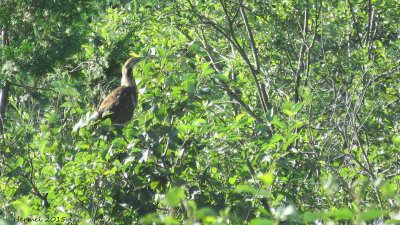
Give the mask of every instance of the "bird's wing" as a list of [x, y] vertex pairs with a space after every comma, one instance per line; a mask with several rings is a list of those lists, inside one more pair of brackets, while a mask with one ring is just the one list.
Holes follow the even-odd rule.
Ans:
[[117, 111], [123, 99], [127, 97], [129, 94], [129, 88], [124, 86], [120, 86], [112, 91], [105, 99], [101, 104], [98, 110], [100, 117], [107, 111], [113, 112]]
[[[109, 95], [106, 98], [100, 106], [98, 111], [99, 115], [98, 119], [103, 119], [110, 118], [113, 124], [124, 124], [128, 123], [131, 119], [133, 115], [136, 104], [137, 94], [135, 97], [135, 89], [132, 87], [121, 86], [116, 89]], [[103, 115], [108, 112], [113, 113], [109, 115]]]

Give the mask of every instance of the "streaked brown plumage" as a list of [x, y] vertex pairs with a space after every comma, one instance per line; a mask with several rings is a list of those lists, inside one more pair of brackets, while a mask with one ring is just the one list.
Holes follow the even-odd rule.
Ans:
[[[133, 57], [127, 60], [122, 68], [121, 86], [113, 90], [105, 99], [101, 104], [97, 111], [96, 120], [100, 119], [103, 120], [110, 118], [113, 124], [120, 124], [124, 125], [128, 123], [131, 119], [133, 115], [135, 109], [138, 103], [138, 92], [135, 81], [133, 76], [132, 71], [135, 65], [149, 57], [151, 55], [144, 57]], [[107, 114], [110, 113], [110, 114], [103, 117], [103, 114]]]

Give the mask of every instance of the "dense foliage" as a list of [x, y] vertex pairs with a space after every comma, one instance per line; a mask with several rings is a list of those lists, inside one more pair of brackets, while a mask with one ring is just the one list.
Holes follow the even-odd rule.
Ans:
[[[10, 87], [3, 132], [0, 139], [0, 217], [0, 223], [9, 224], [41, 218], [43, 224], [136, 224], [355, 224], [380, 223], [395, 224], [400, 222], [399, 172], [400, 126], [400, 22], [400, 3], [395, 0], [380, 1], [368, 0], [329, 1], [317, 0], [296, 1], [192, 0], [164, 1], [151, 0], [115, 1], [88, 1], [2, 0], [0, 4], [0, 24], [2, 31], [0, 87], [9, 81]], [[86, 126], [74, 132], [73, 127], [79, 120], [86, 120], [108, 93], [119, 84], [122, 64], [131, 56], [146, 55], [152, 47], [156, 49], [156, 57], [139, 64], [134, 71], [139, 90], [139, 105], [130, 124], [125, 127], [110, 127], [110, 121], [106, 120], [98, 126]]]

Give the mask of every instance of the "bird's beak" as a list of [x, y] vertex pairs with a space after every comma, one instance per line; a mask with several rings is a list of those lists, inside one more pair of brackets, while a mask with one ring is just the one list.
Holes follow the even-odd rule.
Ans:
[[152, 57], [155, 56], [150, 54], [144, 57], [143, 58], [141, 61]]
[[151, 57], [153, 57], [153, 55], [148, 55], [144, 57], [142, 57], [130, 68], [132, 69], [138, 64], [143, 61]]

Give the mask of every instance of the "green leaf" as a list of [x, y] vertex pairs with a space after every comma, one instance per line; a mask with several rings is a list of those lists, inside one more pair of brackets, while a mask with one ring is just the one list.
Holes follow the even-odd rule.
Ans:
[[276, 119], [276, 115], [271, 122], [271, 124], [275, 124], [275, 125], [279, 126], [280, 129], [282, 129], [286, 127], [285, 124], [286, 123], [281, 122], [277, 117]]
[[346, 207], [338, 209], [333, 209], [330, 214], [331, 214], [331, 216], [335, 217], [336, 220], [351, 220], [355, 218], [355, 214], [348, 208]]
[[322, 217], [324, 216], [320, 213], [316, 213], [308, 211], [304, 213], [302, 217], [303, 217], [304, 222], [308, 224], [309, 223], [311, 223], [318, 219], [324, 218]]
[[87, 154], [83, 152], [78, 152], [75, 157], [75, 160], [77, 163], [84, 164], [88, 161]]
[[192, 124], [195, 126], [200, 126], [207, 123], [205, 119], [199, 118], [200, 119], [195, 119]]
[[284, 108], [283, 107], [283, 112], [287, 115], [291, 117], [295, 115], [292, 111], [290, 107], [290, 109]]
[[[50, 177], [55, 175], [55, 169], [53, 167], [49, 166], [45, 166], [44, 168], [41, 168], [41, 174], [46, 175], [44, 176]], [[44, 188], [46, 187], [41, 187]]]
[[47, 138], [42, 140], [41, 141], [40, 147], [39, 150], [43, 155], [45, 152], [45, 150], [47, 150], [48, 143], [48, 139]]
[[294, 104], [290, 102], [285, 102], [282, 106], [283, 109], [290, 111], [292, 111], [292, 110], [294, 106]]
[[377, 209], [368, 209], [364, 212], [363, 212], [357, 220], [357, 221], [361, 222], [366, 222], [380, 218], [386, 216], [388, 212], [386, 211], [381, 210]]
[[172, 62], [168, 62], [166, 66], [165, 67], [165, 71], [167, 71], [167, 72], [172, 70], [174, 65]]
[[76, 144], [77, 147], [83, 149], [89, 149], [90, 147], [90, 146], [87, 141], [78, 141]]
[[166, 205], [173, 207], [175, 207], [179, 205], [181, 200], [184, 196], [184, 191], [182, 188], [178, 187], [174, 187], [166, 194], [165, 201]]
[[160, 218], [156, 213], [150, 213], [140, 219], [140, 224], [164, 224], [164, 221], [161, 219]]
[[32, 209], [27, 205], [23, 202], [19, 200], [15, 200], [17, 201], [13, 201], [10, 203], [16, 210], [16, 215], [23, 218], [26, 218], [31, 215], [31, 213]]
[[150, 69], [156, 64], [153, 62], [149, 62], [151, 63], [147, 63], [144, 68], [143, 71], [143, 72], [145, 75], [149, 75], [149, 73]]
[[400, 146], [400, 134], [396, 134], [398, 135], [393, 136], [392, 141], [393, 141], [395, 145]]
[[59, 107], [63, 108], [66, 108], [71, 106], [71, 102], [67, 102], [69, 101], [65, 102]]
[[296, 133], [291, 133], [287, 138], [283, 146], [281, 147], [286, 150], [288, 146], [296, 140], [300, 138], [300, 135]]
[[116, 138], [118, 139], [114, 139], [112, 142], [112, 146], [115, 148], [122, 149], [120, 148], [125, 148], [127, 144], [122, 138]]
[[[100, 123], [101, 126], [106, 127], [110, 127], [112, 123], [111, 119], [109, 118], [106, 119]], [[107, 116], [103, 114], [103, 118], [105, 116]], [[112, 114], [110, 113], [106, 115]]]
[[165, 50], [161, 47], [156, 47], [158, 53], [160, 57], [164, 57], [165, 55]]
[[281, 140], [283, 140], [283, 136], [280, 134], [274, 134], [271, 139], [270, 142], [271, 143], [275, 143]]
[[229, 181], [228, 179], [229, 184], [232, 184], [230, 185], [234, 184], [237, 179], [237, 176], [232, 176], [234, 177], [229, 177]]
[[52, 114], [48, 116], [48, 123], [51, 124], [55, 123], [58, 119], [58, 114], [56, 113], [52, 113]]
[[[192, 44], [188, 46], [188, 50], [195, 52], [197, 52], [200, 48], [200, 47], [197, 42], [193, 41], [195, 42], [192, 42]], [[206, 66], [207, 66], [211, 63], [204, 63], [207, 64]]]
[[207, 75], [215, 72], [215, 70], [211, 68], [206, 68], [208, 69], [203, 70], [203, 75]]
[[150, 187], [153, 189], [155, 189], [158, 185], [160, 182], [158, 181], [154, 181], [150, 183]]
[[203, 208], [199, 210], [197, 215], [197, 219], [204, 219], [208, 217], [216, 217], [217, 215], [217, 214], [213, 209], [206, 207], [207, 208]]
[[229, 78], [223, 74], [214, 74], [214, 75], [216, 78], [225, 82], [229, 82]]
[[207, 63], [203, 63], [201, 66], [201, 70], [204, 71], [207, 69], [208, 69], [209, 65], [211, 65], [211, 62], [205, 62]]
[[185, 90], [190, 93], [194, 93], [196, 88], [196, 81], [195, 79], [191, 79], [191, 80], [186, 81]]
[[18, 167], [22, 167], [25, 160], [23, 157], [18, 156], [18, 157], [17, 161], [15, 165]]
[[293, 113], [296, 114], [297, 114], [297, 113], [301, 108], [304, 104], [304, 102], [300, 102], [296, 103], [292, 110]]
[[125, 171], [135, 160], [135, 158], [133, 157], [129, 157], [125, 159], [123, 163], [123, 165], [121, 169], [124, 173]]
[[271, 220], [264, 218], [255, 218], [250, 221], [250, 225], [273, 225], [275, 224], [273, 220]]
[[256, 177], [263, 182], [263, 183], [269, 187], [269, 185], [270, 187], [274, 179], [274, 175], [271, 173], [266, 173], [261, 176]]
[[174, 129], [174, 130], [168, 132], [168, 135], [170, 144], [174, 143], [173, 142], [173, 141], [177, 135], [178, 135], [179, 131], [178, 129]]
[[298, 111], [300, 110], [304, 103], [303, 102], [299, 102], [294, 105], [294, 104], [290, 102], [287, 102], [282, 105], [283, 109], [283, 112], [289, 116], [291, 117], [297, 114]]
[[239, 114], [236, 118], [236, 123], [240, 121], [245, 115], [246, 117], [246, 114]]
[[249, 185], [246, 185], [242, 184], [237, 186], [236, 187], [234, 190], [235, 192], [240, 193], [246, 192], [249, 193], [256, 194], [257, 192], [257, 190], [253, 187]]

